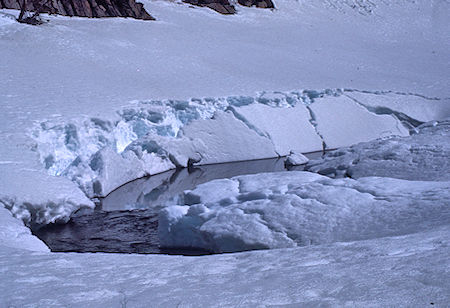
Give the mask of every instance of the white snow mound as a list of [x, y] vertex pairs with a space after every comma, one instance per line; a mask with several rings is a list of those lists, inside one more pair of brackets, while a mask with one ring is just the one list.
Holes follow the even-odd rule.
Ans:
[[335, 242], [360, 240], [411, 233], [450, 223], [450, 182], [424, 182], [372, 177], [357, 180], [349, 179], [331, 179], [317, 174], [306, 172], [280, 172], [235, 177], [227, 180], [216, 180], [200, 185], [192, 191], [186, 191], [180, 199], [180, 205], [169, 207], [160, 211], [159, 226], [160, 244], [165, 247], [188, 247], [205, 249], [214, 252], [231, 252], [255, 249], [282, 248]]

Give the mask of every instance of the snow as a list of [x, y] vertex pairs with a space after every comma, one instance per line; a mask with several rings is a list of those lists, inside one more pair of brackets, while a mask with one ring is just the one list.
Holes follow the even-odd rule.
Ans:
[[27, 225], [38, 224], [46, 224], [54, 222], [66, 222], [70, 219], [70, 215], [80, 209], [85, 208], [93, 208], [94, 204], [80, 191], [74, 183], [65, 178], [49, 176], [33, 170], [23, 170], [20, 166], [16, 169], [12, 169], [8, 164], [4, 165], [0, 165], [0, 172], [8, 177], [8, 181], [0, 181], [0, 204], [7, 209], [17, 218], [23, 220]]
[[[105, 196], [115, 188], [133, 179], [202, 160], [200, 164], [287, 155], [291, 150], [302, 152], [320, 150], [323, 142], [330, 148], [384, 136], [387, 132], [404, 135], [406, 131], [399, 123], [411, 130], [411, 124], [394, 118], [400, 112], [420, 122], [448, 112], [448, 42], [445, 38], [449, 28], [443, 13], [449, 9], [445, 2], [407, 1], [392, 4], [381, 1], [358, 3], [337, 1], [279, 1], [274, 11], [240, 7], [236, 16], [221, 16], [205, 8], [196, 8], [163, 1], [144, 1], [145, 7], [159, 20], [148, 22], [126, 19], [90, 19], [49, 16], [50, 23], [37, 27], [14, 23], [9, 15], [17, 11], [2, 10], [0, 32], [0, 68], [2, 72], [0, 87], [0, 112], [3, 116], [0, 125], [1, 161], [9, 162], [0, 176], [0, 182], [12, 181], [17, 188], [25, 174], [12, 178], [7, 175], [26, 169], [33, 170], [43, 182], [47, 174], [63, 176], [75, 182], [88, 197]], [[227, 146], [223, 156], [214, 136], [208, 137], [209, 143], [202, 145], [198, 138], [202, 125], [213, 127], [229, 110], [235, 117], [233, 129], [242, 128], [236, 135], [260, 135], [257, 153]], [[386, 106], [394, 111], [388, 115], [364, 108], [361, 104], [368, 106]], [[157, 152], [139, 152], [142, 147], [148, 146]], [[397, 102], [408, 101], [408, 111]], [[273, 121], [261, 121], [269, 113]], [[356, 97], [357, 91], [364, 92], [364, 98]], [[232, 136], [226, 136], [225, 140], [241, 140]], [[360, 104], [346, 96], [354, 95]], [[355, 122], [356, 117], [363, 117], [365, 121]], [[353, 139], [348, 133], [359, 132]], [[329, 112], [320, 112], [330, 105]], [[57, 188], [48, 186], [48, 193]], [[19, 194], [12, 189], [8, 195]], [[339, 113], [341, 106], [347, 114]], [[352, 122], [350, 132], [345, 130]]]
[[417, 128], [417, 133], [407, 137], [391, 137], [358, 144], [327, 153], [322, 160], [312, 160], [306, 165], [307, 170], [334, 177], [349, 176], [353, 178], [359, 178], [367, 176], [382, 176], [414, 180], [437, 181], [450, 181], [450, 119], [429, 122]]
[[349, 179], [332, 179], [307, 172], [282, 172], [240, 176], [229, 179], [217, 180], [200, 185], [193, 190], [184, 193], [179, 206], [169, 207], [160, 211], [159, 226], [159, 236], [162, 247], [184, 247], [199, 248], [214, 252], [232, 252], [256, 249], [283, 248], [346, 241], [360, 240], [418, 232], [437, 226], [450, 224], [450, 182], [431, 182], [409, 181], [387, 178], [368, 177], [357, 180]]
[[277, 306], [352, 306], [360, 307], [397, 306], [430, 306], [445, 307], [449, 301], [450, 283], [448, 270], [450, 266], [450, 230], [449, 225], [414, 234], [362, 241], [284, 249], [198, 257], [150, 255], [47, 253], [33, 253], [5, 248], [0, 250], [1, 277], [0, 282], [0, 306], [35, 306], [116, 307], [125, 303], [127, 307], [141, 307], [149, 304], [160, 307], [211, 307], [236, 306], [251, 307], [268, 305]]
[[[239, 206], [266, 201], [271, 196], [288, 199], [301, 192], [292, 190], [299, 185], [323, 190], [324, 202], [332, 191], [344, 191], [368, 204], [376, 204], [374, 216], [392, 228], [386, 231], [376, 231], [376, 221], [356, 211], [357, 220], [344, 224], [336, 239], [329, 239], [325, 223], [312, 239], [326, 244], [285, 249], [193, 258], [154, 256], [49, 253], [38, 239], [31, 235], [20, 220], [30, 225], [67, 221], [74, 212], [95, 206], [87, 197], [104, 196], [127, 181], [180, 166], [274, 156], [322, 149], [323, 143], [330, 149], [392, 134], [405, 136], [423, 122], [449, 118], [449, 1], [364, 1], [342, 0], [298, 1], [278, 0], [274, 11], [239, 7], [237, 16], [222, 16], [205, 8], [193, 8], [172, 1], [144, 1], [145, 6], [158, 20], [152, 23], [129, 19], [90, 19], [49, 16], [50, 23], [37, 27], [17, 23], [9, 16], [17, 11], [0, 10], [0, 264], [0, 306], [144, 306], [255, 306], [259, 305], [344, 306], [445, 306], [449, 301], [449, 233], [447, 211], [438, 218], [436, 212], [442, 201], [448, 202], [448, 179], [436, 166], [446, 167], [448, 135], [430, 137], [422, 131], [435, 129], [429, 125], [411, 138], [414, 149], [423, 149], [423, 141], [429, 142], [426, 154], [413, 157], [428, 162], [431, 170], [421, 168], [422, 180], [434, 179], [442, 182], [416, 182], [397, 180], [327, 179], [315, 174], [292, 176], [294, 187], [273, 176], [239, 183], [247, 192], [227, 197], [227, 189], [216, 196], [207, 192], [197, 195], [211, 203], [171, 209], [167, 226], [191, 217], [190, 226], [197, 226], [197, 217], [236, 205], [236, 209], [228, 213], [236, 222], [251, 223], [253, 229], [239, 226], [242, 247], [293, 246], [294, 241], [280, 231], [277, 235], [252, 213], [244, 214]], [[389, 175], [416, 179], [421, 163], [403, 164], [399, 164]], [[414, 217], [405, 206], [412, 203], [423, 217]], [[359, 191], [365, 187], [382, 196], [379, 200]], [[406, 139], [398, 137], [385, 140], [387, 149], [399, 142]], [[224, 220], [222, 230], [211, 225], [208, 230], [233, 233]], [[344, 228], [366, 228], [358, 238]], [[328, 244], [336, 240], [365, 239], [364, 241]], [[353, 165], [352, 177], [366, 176]], [[338, 211], [330, 215], [338, 220], [348, 217]], [[258, 148], [248, 145], [248, 152], [240, 147], [256, 141]], [[192, 233], [201, 244], [205, 242], [193, 228]], [[222, 148], [216, 136], [223, 138], [228, 146]], [[216, 129], [225, 122], [231, 131]], [[256, 229], [264, 238], [247, 234]], [[387, 206], [397, 200], [399, 208]], [[221, 187], [234, 184], [224, 180]]]
[[6, 209], [2, 206], [0, 206], [0, 224], [2, 227], [0, 230], [0, 241], [2, 250], [6, 247], [19, 247], [23, 249], [34, 251], [49, 251], [49, 248], [41, 241], [36, 237], [32, 235], [30, 229], [24, 226], [23, 222], [20, 221], [12, 216], [12, 213]]

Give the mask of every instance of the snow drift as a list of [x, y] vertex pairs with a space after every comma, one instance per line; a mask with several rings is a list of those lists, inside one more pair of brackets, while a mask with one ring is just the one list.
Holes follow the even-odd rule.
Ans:
[[370, 177], [357, 180], [347, 179], [332, 179], [309, 172], [285, 172], [252, 175], [212, 181], [201, 185], [191, 191], [187, 191], [182, 195], [178, 206], [169, 207], [160, 211], [159, 226], [159, 234], [161, 247], [192, 247], [205, 249], [214, 252], [231, 252], [255, 249], [282, 248], [346, 241], [351, 241], [405, 234], [426, 230], [431, 227], [448, 224], [450, 220], [450, 182], [426, 182]]

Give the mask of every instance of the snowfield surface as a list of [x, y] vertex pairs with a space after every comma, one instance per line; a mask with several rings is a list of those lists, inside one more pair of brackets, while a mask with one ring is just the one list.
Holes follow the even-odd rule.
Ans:
[[447, 307], [450, 299], [450, 226], [404, 236], [354, 242], [276, 250], [260, 251], [199, 257], [146, 255], [47, 253], [33, 253], [5, 248], [0, 249], [0, 307], [62, 307], [66, 306], [83, 307], [123, 307], [145, 307], [149, 305], [159, 307], [257, 307], [272, 306], [313, 307], [317, 306], [384, 307], [429, 307], [433, 303], [435, 307]]
[[[150, 22], [127, 19], [90, 19], [49, 16], [50, 23], [37, 27], [17, 23], [12, 16], [18, 11], [0, 10], [0, 284], [0, 306], [146, 307], [150, 303], [160, 307], [291, 305], [300, 306], [445, 306], [450, 302], [448, 195], [448, 178], [433, 171], [421, 170], [440, 182], [419, 182], [381, 178], [329, 179], [317, 174], [291, 173], [292, 179], [254, 176], [241, 194], [238, 179], [206, 183], [185, 196], [192, 209], [176, 206], [166, 211], [165, 227], [203, 226], [203, 219], [208, 218], [210, 235], [227, 235], [218, 241], [203, 238], [196, 228], [190, 229], [192, 239], [215, 250], [232, 250], [226, 236], [241, 236], [239, 249], [319, 244], [312, 246], [194, 258], [162, 256], [53, 254], [24, 225], [66, 221], [76, 211], [94, 206], [89, 197], [104, 196], [127, 181], [180, 166], [261, 158], [339, 147], [395, 135], [418, 143], [426, 142], [432, 154], [419, 155], [424, 161], [442, 164], [448, 152], [448, 134], [431, 137], [423, 133], [431, 126], [408, 138], [422, 123], [450, 117], [450, 22], [450, 3], [445, 0], [356, 1], [352, 0], [275, 1], [275, 11], [240, 7], [235, 16], [222, 16], [206, 8], [194, 8], [177, 2], [144, 0], [145, 7], [158, 21]], [[276, 214], [275, 207], [257, 208], [265, 202], [289, 207], [300, 220], [310, 216], [313, 233], [304, 233], [301, 225], [292, 225], [289, 214], [265, 221], [259, 216]], [[250, 222], [257, 237], [249, 237], [245, 226], [238, 235], [225, 227], [230, 218], [237, 224]], [[365, 175], [346, 160], [341, 170], [351, 169], [355, 178]], [[177, 229], [162, 231], [170, 246], [177, 241], [169, 235]], [[398, 137], [376, 141], [390, 149], [389, 140], [406, 140]], [[336, 236], [328, 229], [338, 222], [345, 222], [334, 229]], [[360, 212], [349, 200], [361, 202]], [[291, 207], [290, 199], [304, 202]], [[358, 145], [359, 152], [364, 156], [365, 145]], [[327, 159], [324, 164], [340, 169]], [[208, 184], [218, 191], [212, 196]], [[253, 206], [247, 214], [244, 210], [246, 205]], [[223, 213], [223, 226], [217, 223]], [[332, 209], [323, 211], [325, 203]]]
[[442, 121], [429, 122], [419, 127], [413, 135], [406, 137], [391, 137], [358, 144], [327, 153], [323, 159], [310, 161], [306, 166], [306, 170], [333, 177], [339, 177], [348, 176], [354, 178], [359, 178], [367, 176], [379, 176], [413, 180], [436, 181], [450, 181], [450, 119]]

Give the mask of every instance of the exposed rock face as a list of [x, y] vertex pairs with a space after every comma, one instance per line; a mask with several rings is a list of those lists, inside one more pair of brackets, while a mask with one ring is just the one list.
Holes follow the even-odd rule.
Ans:
[[[208, 7], [222, 14], [232, 14], [236, 13], [235, 6], [228, 1], [230, 0], [182, 0], [185, 2], [197, 6]], [[274, 4], [273, 4], [272, 0], [237, 0], [238, 4], [248, 7], [255, 6], [259, 8], [274, 8]]]
[[210, 8], [222, 14], [232, 14], [236, 13], [236, 10], [234, 6], [230, 4], [231, 3], [227, 0], [182, 0], [185, 2], [193, 5]]
[[[27, 0], [27, 10], [34, 11], [40, 7], [41, 7], [41, 12], [47, 13], [58, 14], [68, 16], [93, 17], [129, 17], [146, 20], [155, 20], [144, 8], [142, 3], [137, 3], [136, 0], [51, 0], [45, 1]], [[19, 0], [0, 0], [0, 8], [20, 9]], [[44, 1], [46, 3], [41, 6]]]
[[273, 4], [272, 0], [238, 0], [238, 3], [241, 5], [248, 7], [255, 6], [259, 8], [274, 8], [274, 4]]

